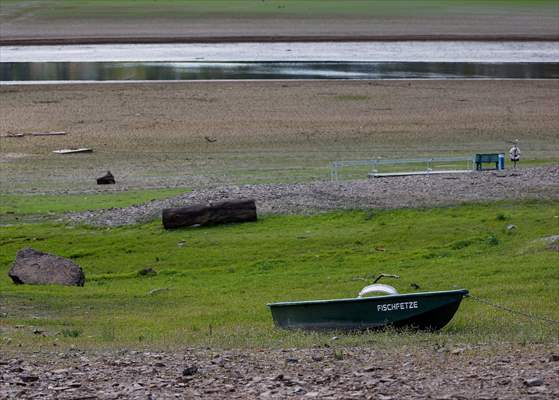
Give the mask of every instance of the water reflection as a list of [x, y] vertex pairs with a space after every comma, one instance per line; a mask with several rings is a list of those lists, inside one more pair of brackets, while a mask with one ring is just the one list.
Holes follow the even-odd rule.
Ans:
[[217, 63], [203, 62], [21, 62], [14, 63], [0, 63], [0, 80], [5, 82], [22, 81], [95, 81], [162, 80], [166, 81], [181, 80], [242, 80], [253, 79], [258, 80], [281, 79], [489, 79], [493, 78], [526, 79], [559, 79], [559, 63], [478, 63], [418, 62], [223, 62]]

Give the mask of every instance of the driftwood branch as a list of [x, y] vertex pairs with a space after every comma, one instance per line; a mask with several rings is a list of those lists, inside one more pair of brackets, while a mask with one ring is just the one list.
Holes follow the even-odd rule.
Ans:
[[29, 135], [33, 136], [59, 136], [68, 134], [64, 131], [51, 131], [47, 132], [34, 132]]

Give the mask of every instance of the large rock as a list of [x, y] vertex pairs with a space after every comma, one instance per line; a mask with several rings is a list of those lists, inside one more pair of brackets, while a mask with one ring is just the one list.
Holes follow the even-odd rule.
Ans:
[[83, 286], [85, 282], [85, 277], [81, 267], [68, 259], [54, 255], [37, 251], [31, 248], [26, 248], [21, 250], [17, 253], [15, 261], [12, 265], [8, 274], [15, 284], [54, 284]]
[[102, 184], [116, 184], [115, 179], [113, 175], [110, 171], [106, 171], [108, 172], [103, 176], [99, 178], [97, 178], [97, 184], [101, 185]]

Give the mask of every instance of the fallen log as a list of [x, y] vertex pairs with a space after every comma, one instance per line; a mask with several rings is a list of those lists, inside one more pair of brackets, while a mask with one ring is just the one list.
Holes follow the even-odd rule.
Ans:
[[256, 221], [257, 217], [255, 201], [251, 199], [235, 200], [221, 202], [208, 205], [194, 205], [186, 207], [164, 209], [162, 213], [162, 221], [165, 229], [173, 229], [183, 227], [211, 225], [241, 222], [247, 222]]

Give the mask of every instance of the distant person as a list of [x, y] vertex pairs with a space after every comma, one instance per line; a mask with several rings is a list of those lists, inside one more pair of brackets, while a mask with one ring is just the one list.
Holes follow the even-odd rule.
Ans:
[[517, 162], [521, 161], [520, 160], [520, 156], [521, 152], [516, 143], [515, 143], [511, 149], [509, 151], [510, 159], [513, 164], [513, 168], [516, 168]]

